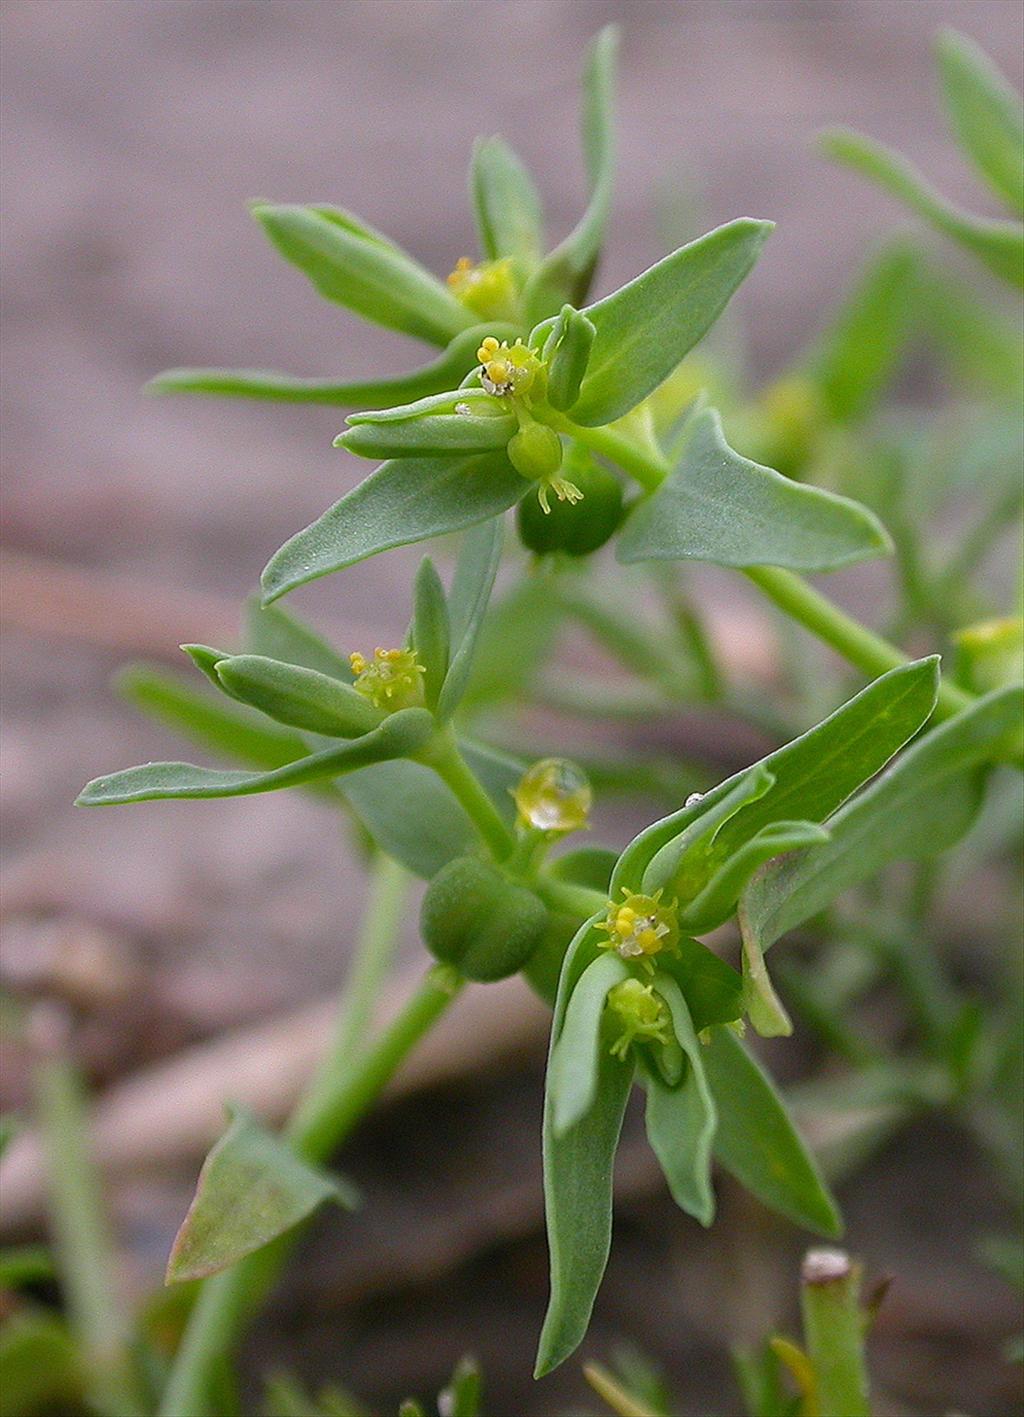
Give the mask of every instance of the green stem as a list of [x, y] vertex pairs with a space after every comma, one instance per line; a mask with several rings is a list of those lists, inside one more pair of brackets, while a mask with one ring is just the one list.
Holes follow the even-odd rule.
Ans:
[[463, 758], [451, 731], [447, 730], [436, 738], [420, 759], [432, 768], [450, 789], [474, 824], [489, 850], [498, 861], [503, 860], [510, 855], [515, 845], [515, 838], [503, 820], [493, 802]]
[[[830, 646], [857, 668], [874, 677], [907, 663], [907, 657], [893, 645], [849, 616], [791, 571], [773, 567], [750, 567], [743, 573], [774, 603]], [[940, 685], [935, 714], [936, 721], [943, 721], [971, 705], [975, 698], [944, 680]]]
[[[324, 1075], [315, 1086], [321, 1096], [316, 1108], [299, 1106], [300, 1117], [288, 1130], [296, 1150], [310, 1161], [323, 1162], [337, 1149], [407, 1056], [456, 997], [464, 981], [450, 969], [439, 967], [432, 969], [415, 994], [367, 1052], [353, 1065], [350, 1061], [334, 1075], [332, 1088]], [[290, 1249], [295, 1235], [290, 1234], [203, 1284], [179, 1350], [160, 1407], [161, 1417], [210, 1417], [209, 1394], [215, 1370], [236, 1343], [247, 1320], [273, 1282]]]
[[817, 1407], [823, 1417], [870, 1417], [867, 1374], [864, 1358], [865, 1323], [859, 1300], [860, 1270], [841, 1251], [810, 1251], [804, 1262], [801, 1301], [805, 1341], [816, 1379]]
[[568, 434], [594, 452], [616, 463], [648, 491], [655, 491], [671, 470], [667, 461], [641, 449], [629, 438], [608, 426], [596, 427], [585, 427], [574, 423], [565, 416], [551, 413], [546, 415], [546, 421], [553, 427]]
[[372, 860], [365, 908], [332, 1044], [318, 1071], [289, 1122], [286, 1133], [299, 1147], [307, 1128], [315, 1128], [320, 1115], [331, 1111], [338, 1089], [338, 1078], [344, 1077], [363, 1048], [385, 975], [394, 953], [407, 896], [408, 874], [401, 865], [382, 853], [377, 853]]
[[541, 873], [537, 878], [533, 887], [544, 901], [554, 909], [586, 919], [597, 912], [604, 912], [608, 906], [607, 896], [596, 890], [556, 879]]
[[116, 1300], [116, 1268], [113, 1243], [103, 1210], [99, 1184], [88, 1146], [88, 1125], [81, 1079], [69, 1060], [57, 1055], [41, 1063], [36, 1082], [41, 1129], [47, 1157], [47, 1174], [61, 1285], [71, 1325], [84, 1353], [88, 1388], [94, 1406], [109, 1417], [139, 1417], [145, 1408], [127, 1345], [128, 1324]]

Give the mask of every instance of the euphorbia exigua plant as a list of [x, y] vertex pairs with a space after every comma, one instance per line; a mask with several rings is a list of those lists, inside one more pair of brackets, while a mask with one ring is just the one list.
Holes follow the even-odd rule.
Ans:
[[[374, 846], [362, 946], [338, 1044], [281, 1137], [239, 1112], [205, 1163], [194, 1202], [173, 1249], [168, 1278], [204, 1281], [158, 1405], [165, 1417], [214, 1413], [222, 1364], [283, 1261], [289, 1236], [324, 1198], [356, 1199], [321, 1169], [411, 1049], [469, 980], [486, 983], [521, 971], [554, 1008], [542, 1131], [552, 1290], [537, 1361], [538, 1376], [565, 1360], [584, 1336], [610, 1249], [613, 1159], [632, 1090], [644, 1093], [647, 1133], [676, 1202], [706, 1226], [714, 1221], [714, 1160], [796, 1225], [834, 1237], [842, 1224], [824, 1177], [743, 1034], [788, 1034], [792, 1024], [765, 968], [766, 948], [894, 859], [923, 859], [950, 847], [974, 820], [989, 766], [1018, 754], [1019, 691], [1007, 686], [1007, 652], [967, 683], [941, 674], [937, 654], [912, 659], [802, 579], [892, 552], [894, 542], [877, 514], [857, 499], [814, 484], [809, 449], [825, 428], [853, 430], [886, 372], [859, 359], [857, 320], [840, 321], [800, 378], [744, 415], [716, 409], [690, 356], [754, 266], [772, 223], [740, 217], [679, 248], [614, 292], [590, 298], [611, 197], [614, 30], [596, 38], [585, 65], [583, 132], [591, 201], [573, 232], [546, 253], [540, 199], [522, 163], [499, 137], [481, 141], [473, 155], [471, 189], [482, 248], [477, 262], [455, 253], [447, 281], [340, 208], [256, 204], [252, 212], [274, 245], [325, 297], [440, 350], [419, 371], [368, 382], [180, 369], [155, 381], [160, 390], [337, 404], [352, 410], [338, 444], [381, 465], [269, 560], [241, 652], [190, 644], [186, 652], [224, 700], [199, 699], [152, 676], [133, 680], [134, 697], [246, 765], [217, 770], [173, 761], [123, 770], [89, 783], [82, 805], [246, 795], [303, 786], [352, 814]], [[610, 572], [590, 555], [608, 543], [621, 564], [646, 566], [663, 586], [674, 562], [698, 561], [733, 568], [854, 668], [863, 682], [813, 726], [652, 823], [621, 850], [561, 847], [589, 822], [592, 788], [583, 769], [559, 755], [531, 763], [483, 742], [480, 681], [487, 647], [504, 646], [511, 693], [548, 647], [543, 627]], [[391, 548], [461, 532], [451, 584], [425, 558], [412, 586], [409, 631], [401, 646], [336, 650], [276, 606], [284, 594]], [[437, 962], [395, 1021], [371, 1039], [365, 1015], [397, 922], [405, 871], [426, 879], [421, 936]], [[638, 675], [675, 684], [668, 643], [589, 604], [592, 624]], [[505, 548], [504, 514], [515, 508], [520, 540], [539, 559], [520, 585], [492, 608], [492, 592]], [[681, 617], [703, 698], [715, 702], [721, 677], [692, 614]], [[747, 456], [732, 444], [786, 446], [789, 476]], [[737, 916], [742, 934], [738, 968], [723, 956], [715, 931]], [[889, 264], [885, 289], [893, 294], [905, 268]]]

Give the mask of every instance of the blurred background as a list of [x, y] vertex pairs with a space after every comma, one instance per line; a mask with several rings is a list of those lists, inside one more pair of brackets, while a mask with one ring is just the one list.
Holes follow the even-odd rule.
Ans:
[[[272, 1113], [308, 1054], [310, 1021], [345, 967], [345, 920], [361, 894], [361, 863], [321, 808], [296, 795], [79, 814], [69, 805], [84, 780], [121, 764], [181, 755], [176, 740], [118, 702], [110, 677], [127, 659], [176, 660], [180, 641], [229, 643], [268, 554], [363, 475], [353, 458], [331, 447], [338, 409], [146, 397], [141, 385], [166, 366], [203, 363], [359, 378], [409, 367], [418, 351], [326, 304], [273, 253], [246, 212], [247, 199], [330, 201], [354, 210], [442, 275], [475, 247], [464, 172], [474, 136], [502, 132], [536, 173], [555, 236], [569, 229], [584, 201], [577, 134], [578, 72], [585, 41], [609, 19], [622, 22], [617, 201], [597, 290], [608, 291], [662, 255], [680, 200], [701, 230], [740, 215], [774, 218], [779, 228], [734, 305], [756, 379], [770, 379], [820, 326], [872, 242], [900, 220], [888, 198], [816, 154], [813, 137], [824, 124], [848, 123], [908, 153], [951, 198], [991, 211], [953, 147], [940, 114], [929, 42], [943, 22], [971, 34], [1019, 88], [1024, 17], [1014, 0], [326, 0], [9, 0], [3, 8], [4, 532], [5, 649], [3, 980], [16, 997], [72, 999], [89, 1076], [120, 1107], [104, 1136], [143, 1136], [111, 1188], [129, 1292], [156, 1286], [206, 1142], [218, 1077], [264, 1079]], [[494, 1417], [544, 1417], [584, 1398], [577, 1364], [535, 1389], [528, 1374], [547, 1287], [537, 1144], [545, 1014], [516, 995], [501, 1026], [480, 1006], [467, 1054], [446, 1037], [352, 1149], [346, 1165], [375, 1200], [358, 1219], [322, 1223], [253, 1341], [249, 1368], [291, 1364], [311, 1379], [338, 1377], [382, 1413], [407, 1391], [431, 1392], [465, 1349], [484, 1360]], [[950, 1236], [949, 1215], [968, 1208], [977, 1229], [1000, 1218], [999, 1196], [957, 1132], [911, 1130], [844, 1194], [852, 1249], [899, 1279], [878, 1331], [877, 1358], [884, 1412], [1014, 1411], [1014, 1383], [998, 1363], [998, 1341], [1014, 1324], [1011, 1295]], [[642, 1146], [626, 1151], [618, 1239], [586, 1351], [600, 1354], [625, 1337], [654, 1353], [676, 1380], [682, 1413], [735, 1412], [722, 1337], [751, 1337], [787, 1311], [799, 1241], [727, 1188], [722, 1220], [709, 1237], [673, 1209]], [[406, 623], [416, 548], [377, 558], [296, 596], [297, 607], [346, 648], [396, 642]], [[726, 577], [699, 582], [728, 624], [736, 662], [759, 660], [758, 621]], [[12, 1225], [27, 1233], [38, 1221], [38, 1176], [27, 1163], [11, 1184]], [[25, 1103], [27, 1054], [11, 1041], [5, 1049], [4, 1107]], [[623, 805], [601, 824], [615, 845], [645, 818]], [[833, 580], [871, 609], [876, 585], [854, 575]], [[420, 950], [409, 920], [409, 965]]]

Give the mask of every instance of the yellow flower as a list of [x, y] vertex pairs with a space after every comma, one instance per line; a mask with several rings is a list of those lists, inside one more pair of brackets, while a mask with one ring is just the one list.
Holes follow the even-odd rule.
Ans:
[[646, 970], [653, 972], [654, 966], [650, 957], [666, 950], [674, 950], [678, 944], [679, 936], [675, 902], [662, 905], [660, 889], [652, 895], [635, 894], [623, 887], [624, 900], [620, 903], [610, 901], [606, 918], [597, 928], [606, 931], [609, 937], [602, 945], [613, 950], [624, 960], [638, 960]]
[[500, 342], [493, 336], [487, 336], [476, 351], [481, 367], [481, 383], [486, 392], [497, 397], [516, 395], [521, 396], [533, 390], [537, 392], [536, 385], [543, 366], [539, 358], [518, 338], [511, 347], [505, 340]]
[[388, 649], [376, 648], [371, 662], [358, 652], [351, 653], [349, 659], [355, 678], [353, 687], [372, 702], [378, 709], [393, 711], [423, 704], [423, 668], [416, 660], [413, 651], [405, 649]]

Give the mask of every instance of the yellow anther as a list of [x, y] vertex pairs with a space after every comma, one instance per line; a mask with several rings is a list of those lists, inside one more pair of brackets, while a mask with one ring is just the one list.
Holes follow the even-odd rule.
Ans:
[[522, 341], [517, 339], [511, 347], [504, 340], [500, 344], [495, 337], [489, 336], [484, 339], [476, 353], [481, 365], [481, 383], [486, 392], [495, 396], [523, 395], [530, 391], [543, 367], [540, 360]]
[[404, 649], [385, 649], [377, 647], [372, 662], [358, 652], [351, 654], [349, 660], [356, 678], [353, 687], [380, 709], [392, 711], [421, 704], [423, 700], [422, 678], [425, 670], [416, 660], [413, 651]]

